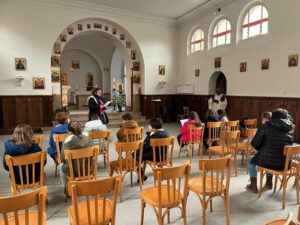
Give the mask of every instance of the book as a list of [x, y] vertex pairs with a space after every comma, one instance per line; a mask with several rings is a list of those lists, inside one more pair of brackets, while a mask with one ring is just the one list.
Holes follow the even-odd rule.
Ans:
[[184, 123], [188, 121], [188, 119], [181, 119], [180, 122], [182, 127], [184, 124]]
[[113, 101], [107, 101], [104, 105], [104, 107], [108, 107], [112, 102]]

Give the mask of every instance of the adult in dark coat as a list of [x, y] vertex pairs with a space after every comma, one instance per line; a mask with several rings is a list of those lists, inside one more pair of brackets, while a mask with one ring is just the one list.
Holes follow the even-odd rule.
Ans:
[[[272, 112], [272, 116], [270, 120], [260, 126], [258, 130], [251, 143], [253, 147], [258, 151], [254, 156], [249, 158], [248, 163], [251, 184], [247, 185], [247, 189], [252, 192], [256, 193], [258, 192], [257, 185], [257, 175], [256, 166], [260, 166], [275, 170], [283, 170], [284, 168], [286, 158], [283, 152], [284, 146], [288, 145], [292, 145], [294, 140], [294, 126], [291, 120], [288, 116], [287, 110], [279, 108]], [[272, 189], [272, 175], [267, 173], [267, 180], [265, 188]]]
[[98, 88], [94, 88], [92, 92], [92, 95], [88, 97], [87, 102], [88, 100], [89, 114], [89, 122], [91, 119], [91, 115], [96, 114], [98, 114], [103, 124], [107, 124], [109, 122], [108, 119], [108, 118], [105, 112], [106, 107], [104, 105], [104, 99], [101, 95], [102, 91]]

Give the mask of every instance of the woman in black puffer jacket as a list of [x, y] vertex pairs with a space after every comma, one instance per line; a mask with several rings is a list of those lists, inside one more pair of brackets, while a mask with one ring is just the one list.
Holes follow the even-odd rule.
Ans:
[[[260, 166], [275, 170], [283, 170], [284, 168], [286, 156], [283, 153], [284, 146], [288, 145], [292, 145], [294, 140], [294, 127], [293, 123], [288, 114], [287, 110], [279, 108], [272, 112], [271, 120], [260, 126], [258, 130], [251, 143], [253, 147], [258, 151], [253, 157], [249, 158], [249, 165], [248, 165], [250, 177], [251, 184], [247, 185], [247, 189], [252, 192], [256, 193], [258, 192], [257, 183], [257, 175], [256, 166]], [[266, 184], [264, 188], [268, 189], [272, 189], [272, 175], [267, 173], [267, 180]]]

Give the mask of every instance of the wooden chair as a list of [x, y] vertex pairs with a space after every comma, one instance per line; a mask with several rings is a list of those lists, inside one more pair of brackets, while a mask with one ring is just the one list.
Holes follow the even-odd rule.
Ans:
[[278, 219], [267, 223], [264, 225], [297, 225], [296, 223], [292, 221], [293, 215], [293, 213], [291, 212], [287, 215], [289, 216], [285, 219]]
[[257, 124], [257, 120], [255, 119], [246, 119], [248, 120], [244, 120], [244, 123], [245, 129], [255, 129]]
[[43, 149], [44, 139], [45, 139], [43, 134], [39, 134], [41, 135], [34, 135], [32, 138], [33, 141], [38, 144], [41, 149]]
[[[0, 220], [0, 225], [15, 225], [13, 224], [20, 225], [46, 225], [46, 213], [45, 206], [47, 195], [47, 186], [42, 187], [37, 189], [30, 192], [25, 193], [18, 195], [8, 197], [0, 198], [0, 216], [2, 213], [2, 217]], [[29, 209], [35, 207], [35, 211], [29, 211]], [[19, 213], [19, 211], [23, 211], [24, 209], [25, 213]]]
[[53, 139], [55, 143], [56, 147], [57, 154], [56, 159], [55, 172], [55, 176], [57, 176], [57, 173], [58, 165], [62, 164], [61, 163], [61, 152], [60, 143], [63, 143], [68, 136], [70, 136], [70, 134], [68, 133], [64, 134], [53, 134]]
[[[44, 178], [44, 167], [47, 154], [45, 151], [25, 155], [13, 157], [9, 155], [6, 155], [5, 159], [9, 169], [9, 173], [12, 193], [14, 195], [18, 194], [27, 189], [34, 189], [45, 185]], [[17, 184], [16, 181], [15, 172], [18, 172], [20, 176], [20, 184]], [[35, 173], [39, 167], [40, 174]], [[37, 181], [36, 176], [39, 176], [39, 179]]]
[[228, 155], [232, 155], [233, 159], [234, 157], [235, 171], [235, 175], [238, 176], [237, 165], [237, 149], [239, 141], [240, 135], [240, 131], [222, 131], [220, 137], [221, 141], [221, 145], [219, 146], [213, 146], [208, 149], [209, 153], [209, 157], [210, 159], [212, 154], [216, 154], [221, 157], [227, 156]]
[[141, 164], [143, 149], [143, 140], [138, 140], [140, 141], [128, 142], [118, 142], [115, 144], [115, 148], [118, 154], [118, 159], [114, 161], [111, 162], [111, 172], [110, 176], [112, 176], [114, 171], [122, 177], [120, 185], [120, 202], [122, 201], [123, 189], [123, 181], [126, 175], [126, 174], [130, 173], [131, 188], [133, 185], [133, 179], [132, 175], [134, 171], [137, 175], [139, 180], [140, 190], [142, 190]]
[[207, 122], [208, 133], [208, 137], [207, 142], [208, 147], [211, 147], [214, 142], [215, 142], [219, 143], [220, 139], [220, 134], [222, 127], [222, 122]]
[[[257, 129], [247, 128], [246, 131], [245, 137], [247, 138], [246, 141], [247, 142], [240, 142], [239, 141], [237, 149], [238, 148], [237, 152], [242, 151], [245, 153], [242, 156], [242, 164], [243, 166], [244, 159], [245, 157], [247, 163], [247, 161], [247, 160], [250, 154], [254, 149], [251, 144], [251, 142], [257, 131]], [[247, 175], [248, 173], [248, 162], [247, 164], [246, 162], [247, 168]]]
[[146, 161], [143, 163], [148, 164], [152, 167], [152, 169], [159, 167], [159, 168], [166, 167], [172, 167], [173, 161], [173, 155], [175, 138], [173, 135], [172, 137], [164, 138], [160, 138], [150, 139], [150, 145], [152, 146], [153, 160], [154, 161]]
[[[87, 224], [91, 224], [108, 225], [108, 224], [115, 225], [116, 206], [117, 196], [120, 178], [117, 176], [112, 177], [90, 181], [74, 181], [70, 182], [70, 185], [72, 193], [72, 205], [68, 209], [68, 214], [71, 225]], [[80, 196], [85, 196], [85, 200], [80, 202], [78, 201], [78, 197], [82, 197]], [[113, 191], [113, 197], [111, 199], [107, 196]], [[90, 197], [93, 196], [93, 199]]]
[[260, 166], [259, 168], [260, 174], [260, 184], [258, 196], [260, 198], [262, 192], [262, 188], [263, 176], [267, 173], [275, 175], [275, 178], [274, 193], [276, 192], [276, 188], [278, 179], [278, 177], [280, 181], [282, 186], [283, 191], [282, 200], [282, 209], [285, 209], [285, 201], [287, 184], [289, 180], [291, 177], [295, 177], [296, 181], [295, 184], [296, 188], [297, 204], [299, 204], [299, 178], [300, 156], [300, 146], [285, 146], [283, 150], [283, 152], [286, 157], [285, 165], [284, 170], [277, 171], [277, 170], [268, 169]]
[[97, 173], [97, 166], [98, 160], [97, 160], [99, 148], [97, 145], [87, 148], [71, 150], [64, 150], [65, 159], [68, 161], [69, 170], [70, 174], [67, 178], [67, 183], [65, 198], [66, 202], [70, 192], [69, 187], [70, 189], [70, 187], [68, 183], [71, 181], [75, 181], [92, 180], [96, 179]]
[[[144, 217], [144, 209], [147, 203], [152, 207], [155, 212], [156, 217], [159, 225], [163, 225], [165, 216], [168, 215], [168, 223], [170, 223], [170, 210], [173, 208], [177, 208], [181, 209], [184, 225], [187, 225], [186, 211], [187, 186], [188, 182], [190, 173], [190, 163], [185, 163], [185, 164], [177, 166], [166, 168], [156, 168], [153, 170], [155, 182], [154, 187], [148, 188], [140, 192], [141, 200], [141, 225], [143, 225]], [[165, 210], [163, 213], [163, 208]]]
[[226, 212], [226, 224], [228, 225], [230, 224], [229, 201], [229, 191], [230, 177], [232, 160], [230, 155], [223, 158], [213, 159], [199, 159], [199, 169], [201, 172], [202, 176], [200, 177], [191, 178], [188, 183], [188, 190], [196, 194], [200, 201], [202, 207], [203, 213], [203, 225], [207, 224], [206, 223], [206, 210], [210, 201], [210, 209], [212, 213], [212, 199], [216, 197], [222, 197], [224, 201]]
[[239, 120], [235, 120], [237, 121], [228, 121], [224, 123], [224, 125], [223, 129], [226, 131], [238, 131], [239, 129]]
[[89, 136], [91, 139], [95, 139], [99, 141], [99, 155], [103, 155], [104, 163], [105, 169], [107, 164], [108, 169], [108, 173], [110, 174], [110, 157], [109, 150], [110, 140], [111, 130], [107, 130], [105, 131], [91, 131], [89, 132]]
[[177, 114], [177, 123], [182, 119], [188, 118], [189, 114], [189, 107], [187, 106], [183, 106], [183, 114]]
[[[192, 157], [194, 156], [194, 149], [197, 144], [198, 146], [198, 155], [200, 155], [202, 159], [203, 155], [203, 139], [205, 127], [205, 124], [203, 123], [202, 122], [201, 126], [197, 127], [194, 125], [189, 125], [189, 135], [190, 137], [188, 142], [186, 143], [181, 143], [180, 141], [180, 147], [178, 157], [179, 159], [182, 151], [183, 146], [184, 147], [188, 147], [188, 149], [190, 157], [190, 161], [192, 161]], [[187, 146], [184, 145], [188, 144], [187, 145]]]
[[126, 142], [131, 142], [141, 140], [143, 140], [144, 127], [138, 127], [136, 128], [124, 128], [124, 134], [126, 138]]

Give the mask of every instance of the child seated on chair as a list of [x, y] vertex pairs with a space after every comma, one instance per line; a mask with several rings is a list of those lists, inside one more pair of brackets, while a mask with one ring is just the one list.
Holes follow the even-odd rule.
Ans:
[[[12, 157], [17, 156], [26, 155], [42, 151], [38, 144], [32, 141], [33, 132], [30, 125], [20, 124], [15, 128], [12, 139], [6, 141], [4, 145], [5, 145], [5, 150], [3, 160], [3, 165], [4, 169], [8, 171], [9, 169], [7, 163], [6, 165], [5, 156], [7, 155], [14, 156]], [[16, 184], [21, 184], [21, 180], [18, 168], [14, 168], [14, 173]], [[36, 164], [35, 165], [35, 180], [38, 181], [40, 177], [40, 164], [38, 163]], [[23, 172], [23, 181], [26, 185], [26, 175], [25, 167], [22, 172]], [[32, 166], [29, 166], [29, 174], [32, 174]], [[45, 164], [43, 165], [46, 165], [46, 161], [45, 159]], [[29, 178], [32, 179], [32, 177]]]
[[[83, 132], [84, 135], [88, 136], [88, 133], [91, 131], [105, 131], [107, 130], [107, 126], [103, 124], [101, 120], [100, 121], [100, 116], [97, 114], [92, 114], [91, 117], [91, 121], [88, 121], [85, 125]], [[100, 144], [98, 139], [97, 141], [96, 139], [94, 140], [93, 140], [95, 145]]]

